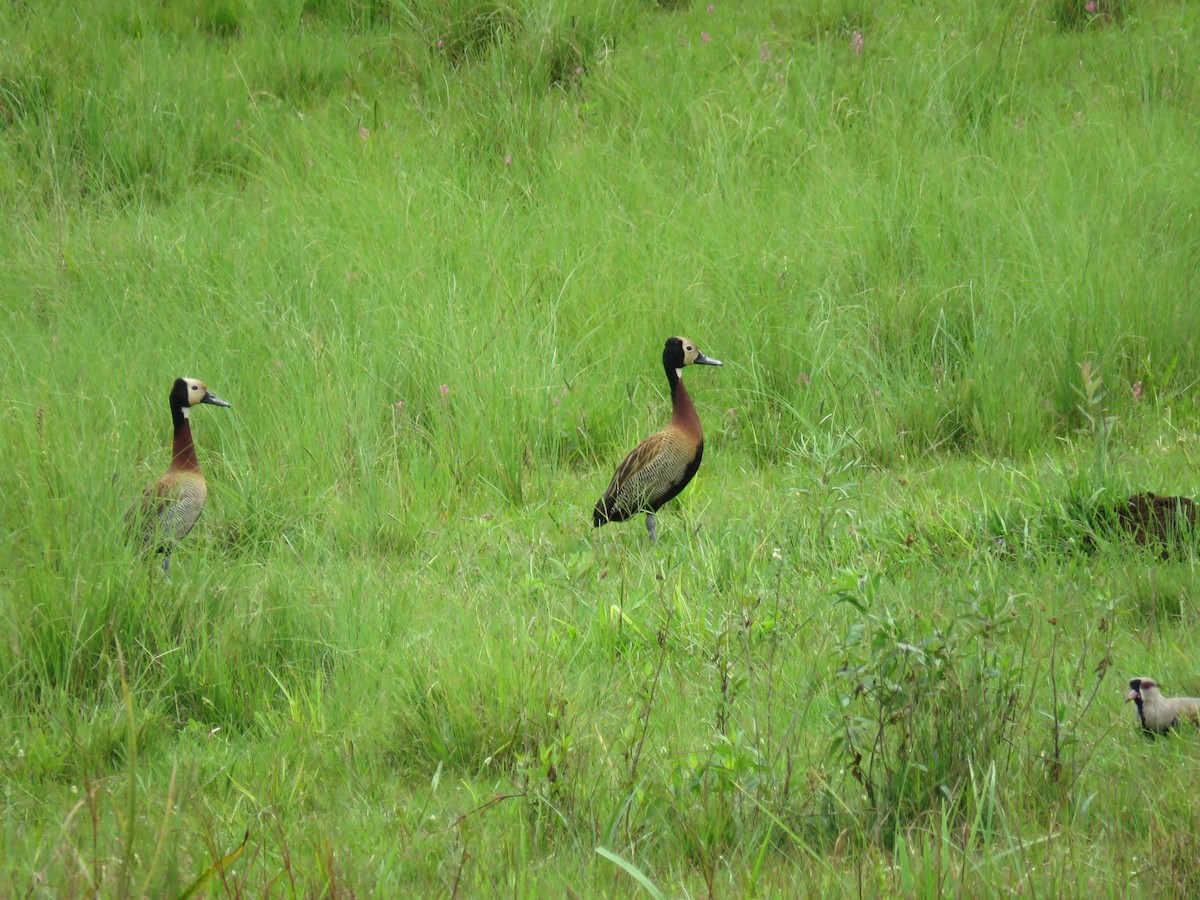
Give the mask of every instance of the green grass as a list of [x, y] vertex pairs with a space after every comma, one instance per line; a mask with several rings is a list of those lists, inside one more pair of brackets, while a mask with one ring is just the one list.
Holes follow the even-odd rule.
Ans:
[[[1200, 150], [1195, 139], [1200, 11], [1188, 2], [917, 3], [822, 0], [794, 4], [579, 1], [219, 0], [166, 4], [101, 2], [79, 9], [10, 4], [0, 11], [0, 199], [12, 224], [0, 250], [0, 815], [2, 895], [640, 895], [1194, 894], [1200, 881], [1192, 791], [1200, 787], [1195, 738], [1143, 741], [1121, 699], [1129, 676], [1154, 675], [1170, 695], [1200, 688], [1200, 567], [1190, 545], [1164, 559], [1113, 532], [1114, 508], [1130, 492], [1195, 495], [1200, 454]], [[668, 416], [660, 347], [680, 332], [727, 365], [686, 373], [707, 434], [704, 466], [647, 543], [640, 521], [592, 530], [589, 512], [622, 455]], [[170, 578], [122, 543], [122, 515], [169, 459], [166, 393], [176, 375], [200, 377], [233, 408], [200, 408], [192, 419], [211, 494], [203, 518], [174, 556]]]

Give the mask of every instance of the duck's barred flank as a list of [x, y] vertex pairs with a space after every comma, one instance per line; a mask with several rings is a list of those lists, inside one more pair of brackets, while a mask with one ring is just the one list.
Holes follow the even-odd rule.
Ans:
[[596, 526], [612, 521], [623, 521], [641, 512], [655, 512], [664, 504], [675, 497], [688, 483], [698, 469], [703, 455], [703, 441], [695, 442], [679, 430], [668, 427], [644, 440], [623, 460], [604, 495], [595, 506], [593, 522]]

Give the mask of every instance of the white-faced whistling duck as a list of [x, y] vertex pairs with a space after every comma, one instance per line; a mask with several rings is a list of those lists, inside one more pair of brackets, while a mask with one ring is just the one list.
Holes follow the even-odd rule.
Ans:
[[1125, 702], [1134, 701], [1140, 725], [1145, 732], [1152, 734], [1163, 734], [1170, 731], [1184, 719], [1195, 725], [1200, 725], [1200, 698], [1188, 697], [1167, 698], [1162, 695], [1156, 682], [1152, 678], [1138, 677], [1130, 680], [1130, 689]]
[[165, 474], [147, 488], [141, 502], [126, 515], [132, 538], [139, 541], [147, 549], [164, 554], [163, 570], [168, 572], [172, 547], [189, 532], [201, 514], [207, 495], [207, 486], [199, 465], [189, 421], [190, 407], [204, 403], [228, 408], [230, 404], [212, 394], [202, 382], [189, 378], [178, 378], [174, 383], [169, 397], [174, 433], [171, 462]]
[[666, 341], [663, 353], [663, 364], [671, 390], [672, 416], [668, 426], [644, 440], [621, 462], [604, 494], [594, 507], [593, 526], [625, 520], [641, 512], [646, 512], [646, 524], [651, 542], [657, 539], [655, 514], [662, 505], [676, 496], [692, 479], [699, 467], [703, 452], [703, 437], [699, 418], [681, 377], [683, 367], [690, 364], [722, 366], [722, 361], [704, 356], [688, 338], [672, 337]]

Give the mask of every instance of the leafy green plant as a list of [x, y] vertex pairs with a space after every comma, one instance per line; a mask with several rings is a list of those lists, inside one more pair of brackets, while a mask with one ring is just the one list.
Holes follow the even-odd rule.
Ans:
[[876, 581], [869, 578], [858, 585], [841, 587], [833, 601], [856, 608], [864, 618], [851, 624], [840, 643], [838, 676], [845, 692], [843, 717], [833, 745], [866, 803], [860, 808], [863, 834], [891, 848], [900, 832], [920, 822], [930, 812], [944, 808], [954, 817], [969, 820], [978, 812], [971, 807], [973, 774], [994, 769], [1003, 776], [1013, 762], [1013, 745], [1009, 734], [1016, 717], [1022, 685], [1020, 660], [1011, 658], [1000, 640], [1013, 623], [1006, 603], [984, 598], [967, 601], [949, 617], [894, 612], [873, 603]]

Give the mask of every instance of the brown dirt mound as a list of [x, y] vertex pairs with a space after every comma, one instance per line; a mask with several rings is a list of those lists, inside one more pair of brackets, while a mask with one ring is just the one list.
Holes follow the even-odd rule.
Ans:
[[[1170, 548], [1196, 528], [1200, 509], [1192, 498], [1181, 496], [1160, 496], [1150, 492], [1131, 495], [1117, 511], [1118, 521], [1122, 529], [1130, 533], [1136, 543], [1143, 545], [1160, 544]], [[1168, 549], [1163, 549], [1163, 558], [1169, 556]]]

